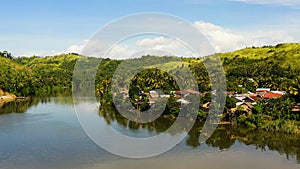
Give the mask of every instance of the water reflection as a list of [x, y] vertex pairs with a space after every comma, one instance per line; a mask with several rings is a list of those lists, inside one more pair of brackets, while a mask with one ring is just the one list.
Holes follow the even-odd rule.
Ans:
[[[105, 119], [107, 123], [111, 125], [117, 130], [121, 132], [119, 126], [121, 126], [132, 131], [136, 131], [140, 130], [147, 131], [149, 135], [157, 135], [161, 133], [166, 131], [167, 129], [171, 127], [175, 120], [175, 119], [164, 116], [158, 118], [154, 121], [149, 123], [138, 123], [131, 121], [124, 117], [119, 113], [111, 106], [102, 106], [99, 110], [99, 115]], [[143, 137], [138, 134], [139, 133], [134, 133], [134, 137]], [[113, 126], [112, 122], [117, 122], [118, 126]], [[130, 133], [123, 133], [123, 134], [131, 136]], [[140, 133], [144, 135], [146, 133]], [[170, 134], [174, 134], [176, 133], [172, 133]], [[181, 130], [176, 130], [179, 131]]]
[[[187, 137], [184, 142], [185, 146], [195, 149], [200, 149], [200, 147], [212, 147], [219, 150], [226, 150], [231, 149], [238, 143], [251, 146], [261, 151], [275, 151], [284, 156], [290, 160], [295, 160], [300, 163], [300, 135], [292, 135], [279, 133], [275, 133], [252, 129], [253, 128], [245, 128], [240, 126], [224, 125], [219, 125], [217, 129], [208, 140], [201, 144], [199, 142], [199, 138], [203, 125], [201, 122], [197, 122], [189, 132]], [[99, 116], [105, 119], [106, 123], [112, 126], [121, 132], [127, 131], [124, 134], [137, 137], [147, 137], [165, 132], [173, 124], [176, 119], [170, 117], [164, 116], [161, 117], [152, 122], [141, 124], [130, 121], [117, 112], [112, 106], [104, 106], [99, 109]], [[3, 105], [0, 109], [0, 114], [17, 113], [26, 113], [27, 110], [40, 104], [51, 104], [54, 108], [56, 104], [65, 105], [73, 105], [72, 97], [58, 97], [54, 99], [50, 98], [32, 98], [23, 102], [11, 102]], [[56, 118], [64, 118], [59, 116]], [[182, 132], [182, 129], [177, 130]]]
[[51, 99], [51, 97], [45, 97], [41, 98], [39, 97], [35, 97], [29, 98], [24, 101], [14, 101], [6, 103], [4, 102], [0, 102], [0, 114], [19, 113], [24, 113], [30, 108], [34, 106], [36, 106], [40, 103], [44, 104], [49, 103], [56, 103], [68, 105], [72, 105], [73, 103], [72, 97], [69, 97], [64, 96], [60, 97], [55, 97], [55, 99]]
[[35, 106], [39, 103], [44, 101], [42, 99], [32, 98], [33, 99], [28, 99], [25, 101], [15, 101], [7, 103], [2, 102], [2, 104], [0, 106], [0, 114], [18, 113], [25, 113], [27, 109], [33, 106]]
[[[215, 131], [210, 138], [206, 140], [204, 144], [210, 147], [213, 147], [222, 150], [230, 149], [237, 141], [246, 145], [255, 146], [256, 149], [263, 151], [277, 151], [280, 155], [285, 155], [287, 159], [296, 159], [299, 164], [300, 162], [300, 135], [293, 135], [278, 133], [267, 132], [262, 130], [256, 130], [252, 128], [246, 128], [241, 126], [227, 125], [219, 125]], [[175, 120], [174, 118], [163, 116], [152, 122], [148, 123], [141, 124], [130, 121], [125, 118], [120, 114], [111, 106], [102, 106], [99, 110], [99, 115], [103, 117], [110, 126], [114, 122], [126, 129], [132, 131], [140, 130], [144, 132], [145, 129], [150, 133], [158, 134], [166, 131], [172, 125]], [[204, 124], [201, 122], [196, 122], [192, 129], [188, 134], [185, 144], [190, 147], [195, 148], [199, 148], [202, 144], [199, 143], [199, 137], [201, 133], [202, 128]], [[137, 136], [136, 132], [133, 136]]]

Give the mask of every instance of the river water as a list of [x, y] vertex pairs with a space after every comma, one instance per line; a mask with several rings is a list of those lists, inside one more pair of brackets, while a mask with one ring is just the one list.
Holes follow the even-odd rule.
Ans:
[[[203, 143], [200, 144], [198, 140], [202, 124], [198, 121], [182, 142], [166, 153], [154, 157], [143, 159], [133, 159], [116, 156], [104, 150], [93, 142], [82, 129], [76, 115], [71, 97], [51, 97], [49, 98], [33, 98], [27, 101], [17, 103], [13, 102], [6, 104], [0, 108], [0, 168], [3, 169], [38, 169], [42, 168], [49, 169], [59, 168], [64, 169], [90, 169], [116, 169], [120, 168], [125, 169], [154, 169], [202, 169], [263, 169], [267, 168], [278, 169], [296, 169], [300, 168], [300, 135], [295, 135], [279, 134], [228, 125], [220, 125], [210, 138]], [[131, 136], [150, 136], [165, 130], [172, 124], [172, 120], [163, 117], [152, 123], [141, 125], [128, 121], [115, 111], [112, 110], [105, 113], [99, 111], [99, 116], [105, 124], [112, 126], [119, 131]]]

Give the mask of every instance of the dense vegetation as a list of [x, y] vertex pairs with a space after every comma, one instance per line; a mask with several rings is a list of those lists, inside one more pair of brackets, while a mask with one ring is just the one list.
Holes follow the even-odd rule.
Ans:
[[[260, 48], [248, 48], [228, 53], [218, 54], [222, 60], [227, 80], [227, 91], [237, 91], [241, 92], [246, 90], [251, 91], [258, 87], [269, 87], [275, 90], [279, 90], [286, 91], [295, 97], [294, 98], [299, 99], [300, 79], [300, 44], [282, 44], [275, 46], [267, 46]], [[73, 69], [77, 59], [85, 57], [75, 54], [64, 54], [55, 56], [39, 57], [35, 56], [29, 57], [14, 57], [9, 53], [5, 51], [0, 53], [0, 71], [1, 76], [0, 81], [0, 87], [6, 91], [20, 95], [34, 95], [41, 94], [46, 91], [57, 90], [70, 89], [72, 85], [72, 77]], [[166, 57], [164, 66], [168, 69], [174, 69], [182, 67], [187, 67], [193, 71], [198, 84], [199, 92], [210, 91], [210, 83], [206, 69], [201, 59], [188, 58], [184, 58], [184, 63], [171, 57]], [[98, 86], [98, 92], [103, 93], [100, 88], [109, 84], [113, 75], [115, 70], [122, 61], [118, 60], [103, 59], [100, 64], [98, 70], [97, 82]], [[166, 80], [161, 77], [156, 77], [158, 72], [150, 67], [144, 66], [149, 69], [141, 73], [151, 75], [147, 80], [140, 83], [147, 83], [151, 80], [152, 86], [157, 85], [154, 87], [163, 87], [169, 91], [174, 89]], [[162, 67], [153, 61], [153, 57], [146, 56], [140, 61], [155, 65], [152, 67]], [[243, 88], [238, 87], [238, 85], [243, 85]], [[131, 69], [130, 63], [127, 68]], [[148, 90], [152, 89], [150, 84]]]
[[[227, 91], [236, 91], [240, 93], [250, 91], [255, 91], [256, 88], [261, 87], [267, 87], [276, 90], [285, 91], [290, 94], [292, 98], [297, 99], [294, 101], [299, 101], [300, 85], [300, 44], [282, 44], [275, 46], [268, 46], [260, 48], [248, 48], [230, 53], [218, 54], [222, 60], [225, 72], [226, 72], [227, 86]], [[168, 58], [172, 61], [164, 66], [168, 69], [177, 69], [183, 67], [187, 67], [194, 72], [198, 85], [199, 92], [209, 91], [211, 88], [210, 80], [205, 67], [201, 59], [188, 58], [184, 58], [184, 63]], [[166, 85], [166, 83], [173, 84], [169, 82], [169, 76], [162, 77], [158, 74], [164, 72], [153, 69], [147, 69], [142, 72], [138, 84], [134, 79], [135, 87], [140, 87], [140, 90], [148, 91], [155, 87], [160, 87], [167, 91], [176, 90], [176, 86], [172, 85]], [[100, 82], [111, 81], [112, 76], [120, 61], [112, 60], [106, 60], [101, 62], [98, 79]], [[153, 57], [143, 57], [141, 61], [149, 63], [153, 62]], [[127, 68], [129, 73], [131, 68], [131, 67], [130, 64]], [[100, 94], [102, 92], [99, 85], [98, 89]], [[160, 67], [160, 65], [158, 64], [152, 67]], [[244, 87], [239, 87], [240, 84]]]
[[77, 60], [80, 56], [72, 54], [63, 54], [58, 56], [48, 57], [43, 58], [34, 56], [29, 58], [27, 57], [18, 57], [14, 58], [10, 54], [8, 58], [4, 52], [0, 54], [0, 88], [7, 92], [13, 93], [19, 96], [38, 95], [49, 95], [56, 92], [70, 91], [72, 84], [72, 78], [73, 68]]
[[286, 91], [292, 95], [299, 100], [300, 76], [300, 44], [281, 44], [274, 47], [270, 46], [266, 46], [261, 48], [249, 48], [229, 53], [222, 54], [220, 55], [223, 61], [224, 68], [227, 73], [227, 82], [228, 90], [235, 91], [239, 90], [237, 86], [240, 84], [244, 86], [247, 90], [252, 91], [258, 87], [268, 87], [274, 90]]
[[[275, 90], [286, 91], [287, 93], [284, 98], [278, 98], [267, 100], [260, 100], [252, 109], [253, 114], [248, 114], [242, 109], [238, 109], [232, 118], [228, 119], [228, 109], [235, 107], [235, 100], [227, 96], [223, 120], [245, 125], [251, 127], [264, 129], [268, 131], [292, 133], [299, 133], [300, 129], [300, 113], [291, 113], [291, 107], [300, 101], [299, 97], [300, 81], [300, 69], [297, 65], [300, 58], [300, 44], [282, 44], [275, 46], [267, 46], [260, 48], [248, 48], [230, 53], [218, 54], [221, 58], [226, 73], [227, 87], [227, 91], [235, 91], [239, 93], [247, 93], [247, 91], [255, 91], [256, 88], [263, 87], [267, 87]], [[159, 88], [165, 93], [169, 91], [173, 91], [179, 89], [174, 80], [163, 71], [152, 68], [161, 66], [158, 64], [142, 71], [131, 79], [131, 84], [129, 89], [132, 105], [139, 96], [138, 93], [141, 91], [149, 92], [150, 90]], [[211, 87], [210, 80], [207, 72], [202, 60], [191, 58], [184, 58], [184, 63], [177, 61], [173, 61], [165, 66], [171, 71], [172, 69], [176, 70], [183, 67], [186, 67], [192, 70], [195, 76], [198, 86], [200, 92], [210, 91]], [[111, 100], [106, 99], [113, 97], [111, 92], [106, 93], [104, 89], [110, 88], [111, 74], [99, 80], [106, 83], [100, 84], [97, 89], [103, 96], [103, 102], [111, 103]], [[176, 100], [173, 94], [169, 99], [164, 113], [176, 116], [180, 110], [180, 105]], [[211, 93], [208, 93], [200, 98], [200, 105], [198, 113], [198, 118], [202, 120], [206, 119], [208, 114], [206, 109], [201, 106], [211, 100]], [[114, 64], [105, 63], [100, 67], [103, 72], [107, 69], [113, 69], [112, 67], [106, 68], [107, 65], [114, 65], [117, 69], [119, 61], [108, 60]], [[149, 108], [148, 104], [142, 104], [149, 101], [142, 95], [140, 109], [145, 110]], [[152, 63], [153, 57], [144, 57], [143, 61]], [[131, 68], [129, 65], [127, 69], [129, 73]], [[185, 79], [189, 79], [183, 75], [181, 76]], [[126, 81], [126, 79], [118, 81]]]
[[[244, 117], [242, 110], [234, 120], [237, 123], [249, 126], [263, 128], [267, 130], [274, 131], [294, 132], [300, 129], [290, 126], [299, 126], [299, 114], [292, 114], [289, 110], [295, 103], [300, 102], [300, 44], [281, 44], [274, 46], [266, 46], [259, 48], [254, 47], [217, 55], [221, 58], [226, 75], [226, 79], [227, 91], [234, 91], [241, 93], [254, 90], [259, 87], [268, 87], [274, 90], [287, 91], [286, 97], [267, 101], [263, 100], [253, 107], [253, 114]], [[141, 72], [130, 79], [120, 76], [114, 76], [121, 85], [130, 84], [129, 88], [130, 98], [132, 102], [140, 97], [139, 92], [141, 91], [148, 92], [154, 89], [161, 89], [164, 93], [168, 94], [172, 91], [178, 90], [179, 86], [170, 74], [178, 74], [181, 78], [177, 79], [185, 88], [189, 88], [191, 83], [190, 78], [186, 76], [187, 69], [192, 71], [197, 83], [198, 89], [201, 92], [210, 91], [212, 86], [210, 81], [215, 79], [208, 77], [208, 72], [203, 62], [210, 59], [210, 55], [204, 59], [168, 57], [142, 56], [142, 58], [123, 61], [107, 59], [102, 59], [97, 71], [96, 82], [96, 93], [101, 99], [102, 104], [113, 104], [112, 95], [113, 97], [112, 87], [111, 83], [116, 69], [120, 66], [129, 73], [138, 66], [141, 68]], [[64, 54], [56, 56], [40, 57], [14, 57], [9, 53], [5, 51], [0, 53], [0, 88], [6, 91], [20, 96], [35, 95], [39, 96], [44, 95], [49, 95], [59, 92], [70, 92], [72, 86], [79, 89], [87, 83], [92, 83], [83, 79], [85, 78], [72, 79], [73, 71], [75, 64], [78, 59], [86, 60], [86, 63], [95, 62], [95, 58], [90, 58], [73, 54]], [[178, 114], [180, 106], [172, 94], [166, 106], [166, 114]], [[199, 118], [204, 120], [207, 116], [207, 111], [201, 106], [212, 98], [210, 92], [200, 99]], [[227, 97], [225, 111], [233, 107], [235, 101]], [[90, 71], [87, 67], [81, 76], [84, 77]], [[142, 94], [142, 101], [145, 103], [149, 100]], [[143, 104], [142, 110], [149, 108], [149, 105]], [[159, 70], [161, 67], [165, 71]]]

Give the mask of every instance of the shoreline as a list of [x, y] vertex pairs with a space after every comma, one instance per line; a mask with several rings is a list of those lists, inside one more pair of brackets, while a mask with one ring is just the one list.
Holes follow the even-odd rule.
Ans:
[[17, 97], [17, 96], [11, 93], [3, 91], [4, 90], [0, 89], [0, 102], [5, 103], [12, 102], [10, 101], [15, 101]]
[[5, 96], [0, 96], [0, 102], [8, 103], [9, 102], [17, 100], [16, 99], [16, 97], [9, 95]]

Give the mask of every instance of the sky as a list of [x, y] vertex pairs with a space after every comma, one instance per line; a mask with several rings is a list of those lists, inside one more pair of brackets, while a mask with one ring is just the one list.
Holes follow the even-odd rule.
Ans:
[[[109, 0], [105, 1], [93, 0], [51, 0], [46, 1], [34, 0], [28, 0], [24, 1], [20, 0], [0, 0], [1, 7], [0, 14], [0, 19], [2, 23], [0, 27], [0, 51], [6, 50], [16, 56], [31, 56], [33, 55], [42, 56], [73, 52], [80, 53], [84, 46], [88, 41], [100, 28], [121, 17], [137, 13], [150, 12], [159, 12], [174, 15], [183, 19], [193, 24], [202, 34], [206, 36], [216, 52], [225, 52], [252, 46], [274, 45], [280, 43], [285, 43], [289, 42], [300, 43], [300, 0], [176, 0]], [[151, 37], [140, 37], [135, 44], [137, 46], [141, 45], [141, 41], [146, 42], [153, 44], [152, 48], [166, 50], [175, 49], [176, 44], [171, 44], [170, 39], [163, 36]], [[120, 44], [116, 49], [115, 56], [127, 51], [128, 46]]]

